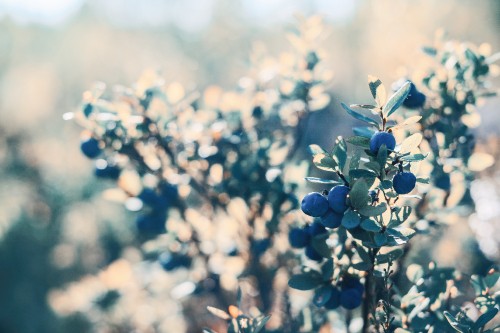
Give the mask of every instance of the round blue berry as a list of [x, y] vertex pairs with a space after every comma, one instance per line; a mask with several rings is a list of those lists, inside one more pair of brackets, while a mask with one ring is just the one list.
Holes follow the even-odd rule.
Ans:
[[166, 182], [161, 184], [160, 185], [160, 191], [161, 195], [166, 201], [166, 202], [170, 203], [174, 202], [178, 200], [179, 193], [178, 192], [178, 187], [175, 185]]
[[269, 238], [266, 238], [262, 239], [256, 240], [252, 243], [251, 248], [251, 250], [254, 254], [257, 257], [261, 256], [270, 246], [271, 245], [271, 241]]
[[330, 190], [330, 191], [328, 195], [328, 202], [331, 209], [335, 212], [339, 214], [343, 214], [348, 207], [346, 202], [348, 193], [349, 193], [349, 187], [343, 185], [339, 185], [334, 187]]
[[362, 302], [362, 294], [358, 289], [352, 288], [350, 289], [346, 289], [341, 291], [340, 296], [340, 304], [346, 309], [351, 310], [356, 308], [360, 306]]
[[422, 93], [418, 91], [415, 85], [416, 84], [411, 83], [411, 86], [410, 91], [407, 97], [403, 103], [404, 106], [408, 108], [418, 108], [422, 107], [425, 103], [426, 99], [426, 96]]
[[416, 177], [413, 173], [409, 172], [401, 172], [397, 174], [396, 174], [393, 179], [393, 187], [395, 191], [399, 194], [406, 194], [410, 192], [415, 188], [416, 182]]
[[363, 284], [359, 281], [359, 279], [353, 276], [345, 275], [342, 280], [341, 284], [341, 288], [342, 290], [347, 289], [354, 289], [358, 290], [361, 294], [361, 296], [364, 292], [364, 288]]
[[451, 182], [450, 175], [446, 173], [444, 173], [435, 178], [434, 183], [436, 187], [441, 189], [444, 190], [450, 190], [451, 186]]
[[305, 250], [305, 254], [309, 259], [320, 262], [323, 258], [313, 247], [312, 245], [308, 245]]
[[89, 158], [94, 158], [98, 156], [101, 152], [101, 150], [99, 146], [99, 141], [93, 138], [88, 138], [88, 139], [81, 142], [80, 148], [83, 154]]
[[393, 134], [388, 132], [382, 131], [378, 131], [380, 132], [375, 132], [372, 136], [369, 143], [371, 153], [376, 154], [378, 153], [378, 151], [382, 145], [386, 146], [388, 150], [394, 150], [394, 149], [396, 145], [396, 141]]
[[325, 215], [321, 217], [321, 221], [322, 225], [328, 228], [333, 228], [331, 229], [337, 228], [341, 225], [342, 217], [343, 219], [343, 214], [341, 213], [337, 213], [331, 209], [329, 209]]
[[144, 188], [141, 193], [137, 196], [144, 204], [158, 210], [167, 210], [168, 206], [163, 198], [159, 195], [157, 193], [154, 189], [148, 188]]
[[320, 223], [316, 221], [309, 225], [305, 228], [311, 237], [314, 237], [321, 234], [327, 233], [327, 231], [324, 226]]
[[332, 291], [329, 299], [324, 305], [325, 308], [331, 310], [338, 308], [340, 304], [340, 297], [341, 293], [338, 288], [334, 287], [332, 287]]
[[[96, 177], [103, 178], [113, 179], [115, 180], [119, 178], [121, 171], [119, 167], [115, 165], [111, 165], [104, 161], [104, 163], [96, 163], [96, 167], [94, 172]], [[101, 161], [103, 160], [98, 160]]]
[[327, 212], [328, 208], [328, 202], [327, 198], [320, 194], [321, 193], [313, 192], [306, 195], [303, 199], [301, 204], [301, 208], [303, 212], [307, 215], [314, 217], [319, 217], [323, 215]]
[[151, 213], [139, 216], [136, 221], [136, 224], [138, 231], [144, 234], [159, 234], [167, 232], [165, 226], [167, 216], [166, 213], [160, 212], [151, 212]]
[[309, 233], [307, 230], [300, 228], [294, 228], [290, 230], [289, 235], [289, 242], [292, 247], [297, 248], [303, 248], [309, 244], [311, 238]]

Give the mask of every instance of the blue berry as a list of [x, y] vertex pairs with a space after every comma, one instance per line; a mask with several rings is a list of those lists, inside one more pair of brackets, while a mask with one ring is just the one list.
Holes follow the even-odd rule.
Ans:
[[397, 174], [396, 174], [393, 179], [393, 187], [395, 191], [399, 194], [406, 194], [410, 192], [415, 188], [416, 182], [416, 177], [413, 173], [409, 172], [401, 172]]
[[339, 214], [343, 214], [348, 207], [346, 202], [348, 193], [349, 193], [349, 187], [343, 185], [339, 185], [334, 187], [330, 190], [330, 191], [328, 195], [328, 200], [330, 208], [335, 212]]
[[325, 215], [321, 217], [321, 221], [322, 225], [328, 228], [333, 228], [331, 229], [337, 228], [341, 225], [342, 217], [343, 219], [343, 214], [339, 213], [336, 212], [331, 209], [329, 209]]
[[311, 238], [309, 233], [307, 230], [299, 228], [295, 228], [290, 230], [289, 235], [289, 242], [292, 247], [297, 248], [303, 248], [309, 244]]
[[364, 287], [362, 283], [360, 282], [358, 278], [352, 276], [346, 275], [345, 275], [342, 280], [341, 286], [342, 290], [347, 289], [354, 289], [358, 290], [361, 294], [362, 295], [364, 291]]
[[380, 132], [375, 132], [372, 136], [369, 143], [371, 153], [376, 154], [378, 153], [378, 151], [382, 145], [386, 146], [388, 150], [394, 150], [394, 149], [396, 145], [396, 141], [393, 134], [388, 132], [382, 131], [378, 131]]
[[167, 216], [166, 213], [160, 212], [152, 212], [148, 214], [141, 215], [137, 218], [136, 223], [137, 228], [141, 233], [146, 234], [159, 234], [167, 232], [165, 226]]
[[311, 237], [314, 237], [318, 235], [323, 234], [328, 232], [325, 228], [321, 223], [314, 221], [316, 222], [314, 222], [305, 228]]
[[414, 83], [406, 79], [401, 79], [399, 80], [393, 84], [393, 90], [396, 91], [400, 89], [406, 82], [410, 82], [410, 84], [411, 84], [409, 93], [407, 97], [403, 103], [404, 106], [411, 109], [418, 108], [422, 107], [425, 103], [426, 99], [426, 96], [417, 89]]
[[325, 308], [331, 310], [338, 308], [340, 304], [340, 297], [341, 293], [338, 288], [334, 287], [332, 287], [332, 291], [329, 299], [324, 305]]
[[158, 195], [156, 191], [150, 188], [144, 188], [140, 194], [139, 193], [138, 197], [144, 204], [149, 206], [155, 209], [162, 210], [166, 210], [168, 207], [165, 201], [162, 197]]
[[359, 290], [355, 288], [350, 288], [352, 289], [346, 289], [341, 291], [340, 296], [340, 304], [346, 309], [352, 310], [360, 306], [362, 302], [362, 294]]
[[[115, 180], [119, 178], [121, 171], [121, 169], [117, 166], [108, 164], [106, 161], [102, 160], [98, 160], [96, 163], [96, 167], [94, 172], [96, 177], [103, 178], [113, 179]], [[103, 163], [98, 163], [101, 162]]]
[[313, 192], [306, 195], [303, 199], [301, 204], [301, 208], [303, 212], [307, 215], [314, 217], [319, 217], [323, 215], [327, 212], [328, 208], [328, 202], [327, 198], [320, 194], [321, 193]]
[[252, 245], [251, 250], [254, 254], [257, 257], [261, 256], [270, 246], [271, 245], [271, 241], [269, 238], [265, 238], [263, 239], [255, 240]]
[[179, 193], [178, 192], [178, 187], [169, 183], [165, 182], [165, 183], [160, 184], [160, 192], [162, 197], [169, 203], [170, 203], [174, 202], [178, 200]]
[[167, 271], [171, 271], [178, 268], [183, 267], [190, 267], [192, 261], [191, 257], [188, 256], [184, 254], [171, 254], [167, 252], [165, 252], [160, 255], [158, 259], [162, 267]]
[[305, 250], [305, 254], [309, 259], [320, 262], [323, 258], [313, 247], [312, 245], [308, 245]]
[[410, 91], [407, 97], [403, 103], [404, 106], [408, 108], [417, 108], [421, 107], [425, 104], [426, 98], [426, 96], [422, 93], [417, 90], [416, 86], [412, 83], [411, 82], [411, 86]]
[[101, 152], [101, 150], [99, 146], [99, 141], [93, 138], [88, 138], [88, 139], [81, 142], [81, 146], [80, 147], [83, 154], [89, 158], [94, 158], [98, 156]]
[[443, 190], [450, 190], [451, 186], [451, 182], [450, 175], [446, 173], [442, 173], [444, 174], [439, 175], [434, 181], [435, 186]]

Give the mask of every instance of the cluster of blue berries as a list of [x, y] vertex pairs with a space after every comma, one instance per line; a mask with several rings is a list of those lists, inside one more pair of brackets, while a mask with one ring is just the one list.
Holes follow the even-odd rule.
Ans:
[[[416, 176], [410, 172], [406, 172], [402, 170], [396, 174], [393, 179], [393, 187], [397, 194], [406, 194], [411, 192], [415, 188], [416, 182]], [[370, 140], [370, 152], [376, 155], [382, 145], [385, 145], [388, 150], [394, 150], [396, 145], [396, 141], [392, 133], [383, 131], [380, 131], [373, 134]]]
[[137, 196], [143, 203], [148, 208], [148, 212], [139, 216], [136, 221], [137, 230], [144, 234], [160, 234], [166, 232], [165, 224], [168, 214], [168, 209], [177, 203], [178, 197], [178, 191], [176, 186], [165, 182], [159, 185], [159, 189], [157, 190], [150, 188], [146, 188]]
[[[150, 188], [144, 188], [137, 198], [141, 200], [144, 206], [147, 207], [147, 212], [138, 216], [136, 223], [137, 229], [144, 234], [160, 234], [166, 232], [165, 224], [167, 217], [169, 208], [178, 203], [178, 191], [177, 186], [165, 182], [161, 182], [156, 189]], [[103, 159], [98, 159], [96, 161], [95, 176], [102, 178], [106, 178], [115, 180], [119, 178], [121, 172], [121, 168]], [[94, 159], [100, 156], [102, 152], [99, 141], [91, 136], [82, 141], [80, 147], [83, 154], [89, 158]]]
[[[95, 168], [94, 172], [96, 177], [117, 180], [121, 173], [121, 168], [115, 164], [103, 159], [98, 159], [95, 163]], [[96, 139], [91, 137], [82, 141], [80, 147], [81, 150], [84, 155], [89, 158], [94, 159], [100, 156], [102, 151], [99, 141]]]
[[339, 287], [337, 286], [330, 286], [329, 290], [326, 296], [327, 300], [323, 305], [326, 309], [331, 310], [335, 309], [341, 306], [346, 309], [351, 310], [356, 308], [360, 306], [362, 302], [364, 290], [364, 286], [356, 277], [348, 275], [344, 275], [341, 282]]
[[321, 224], [325, 227], [334, 229], [339, 227], [342, 220], [343, 214], [348, 208], [346, 199], [349, 192], [349, 187], [343, 185], [339, 185], [334, 187], [329, 191], [328, 196], [315, 192], [310, 193], [303, 198], [301, 205], [302, 211], [307, 215], [314, 217], [321, 217]]

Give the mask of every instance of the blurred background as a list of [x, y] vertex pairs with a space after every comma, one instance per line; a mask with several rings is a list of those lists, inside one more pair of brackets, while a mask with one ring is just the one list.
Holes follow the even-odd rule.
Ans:
[[[442, 28], [453, 38], [470, 41], [476, 44], [487, 42], [494, 51], [500, 50], [500, 1], [449, 0], [445, 1], [333, 0], [296, 1], [282, 0], [141, 0], [0, 0], [0, 333], [95, 332], [98, 324], [82, 313], [106, 306], [106, 297], [89, 303], [87, 295], [101, 288], [95, 278], [128, 284], [138, 274], [119, 257], [138, 258], [133, 229], [133, 220], [120, 205], [102, 200], [100, 191], [107, 186], [93, 179], [91, 163], [79, 151], [79, 128], [72, 123], [64, 121], [62, 115], [79, 107], [82, 93], [96, 81], [103, 81], [110, 87], [116, 84], [130, 85], [147, 69], [160, 70], [167, 82], [178, 82], [191, 89], [201, 89], [212, 84], [231, 89], [250, 69], [249, 55], [256, 44], [276, 55], [290, 48], [285, 34], [294, 27], [294, 13], [323, 15], [332, 32], [323, 46], [329, 53], [326, 63], [335, 72], [329, 91], [333, 98], [330, 107], [313, 115], [317, 120], [309, 122], [304, 145], [315, 143], [331, 146], [336, 135], [348, 134], [351, 120], [339, 110], [339, 101], [369, 101], [366, 74], [377, 75], [387, 84], [412, 71], [422, 60], [421, 45], [432, 44], [436, 30]], [[496, 165], [480, 176], [471, 189], [478, 209], [469, 222], [450, 229], [450, 236], [435, 249], [438, 260], [466, 271], [472, 266], [472, 255], [479, 255], [488, 261], [496, 262], [500, 256], [498, 231], [500, 227], [500, 165]], [[500, 155], [499, 143], [494, 139], [500, 134], [499, 99], [489, 99], [480, 109], [483, 120], [476, 133], [489, 153]], [[159, 301], [172, 323], [178, 320], [178, 305]], [[66, 300], [58, 291], [76, 281], [86, 281], [81, 289], [74, 289]], [[149, 297], [138, 289], [131, 301]], [[138, 309], [146, 314], [149, 308]]]

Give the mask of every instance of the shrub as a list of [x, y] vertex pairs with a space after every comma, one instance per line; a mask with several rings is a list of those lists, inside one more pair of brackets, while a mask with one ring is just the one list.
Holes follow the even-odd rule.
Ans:
[[[469, 284], [468, 279], [453, 268], [407, 262], [412, 238], [436, 233], [444, 229], [451, 210], [457, 207], [474, 209], [465, 186], [455, 191], [457, 181], [470, 182], [475, 174], [467, 167], [474, 157], [474, 137], [469, 125], [477, 99], [490, 94], [485, 85], [490, 61], [468, 45], [449, 43], [440, 48], [426, 47], [425, 52], [436, 59], [436, 67], [425, 73], [421, 81], [404, 79], [394, 84], [396, 91], [387, 98], [386, 88], [378, 78], [369, 75], [368, 85], [375, 102], [369, 104], [340, 104], [348, 114], [367, 125], [353, 128], [354, 135], [348, 138], [338, 137], [331, 153], [315, 144], [309, 147], [315, 166], [332, 177], [306, 177], [307, 181], [328, 186], [321, 192], [311, 192], [299, 200], [299, 182], [291, 176], [296, 154], [302, 143], [303, 129], [313, 111], [323, 109], [329, 102], [318, 44], [322, 39], [320, 19], [311, 18], [301, 22], [297, 35], [291, 38], [296, 51], [293, 61], [279, 65], [277, 76], [246, 78], [238, 90], [226, 92], [214, 87], [208, 88], [201, 98], [177, 84], [166, 85], [156, 76], [144, 77], [134, 88], [121, 89], [110, 99], [101, 88], [88, 92], [76, 119], [85, 128], [82, 152], [90, 158], [100, 157], [97, 176], [116, 181], [117, 191], [128, 209], [139, 212], [136, 225], [145, 244], [142, 249], [145, 259], [158, 258], [164, 270], [188, 269], [195, 273], [188, 277], [195, 286], [183, 295], [195, 299], [207, 289], [227, 312], [210, 306], [209, 311], [228, 323], [228, 332], [263, 332], [266, 322], [269, 332], [316, 332], [329, 324], [328, 312], [336, 309], [343, 317], [347, 328], [356, 316], [363, 320], [362, 332], [404, 332], [439, 331], [482, 332], [498, 311], [497, 297], [491, 291], [499, 276], [495, 270], [469, 280], [476, 289], [476, 304], [483, 314], [475, 321], [459, 308], [463, 302], [456, 297], [458, 285]], [[251, 286], [252, 302], [264, 313], [279, 313], [276, 323], [261, 314], [246, 315], [227, 299], [242, 301], [238, 286], [244, 282]], [[281, 284], [284, 275], [293, 289], [314, 291], [311, 303], [296, 314], [291, 309], [293, 294]], [[242, 268], [228, 272], [227, 264], [237, 258]], [[189, 317], [190, 330], [197, 329], [196, 316]], [[204, 287], [208, 278], [216, 285], [208, 289]]]

